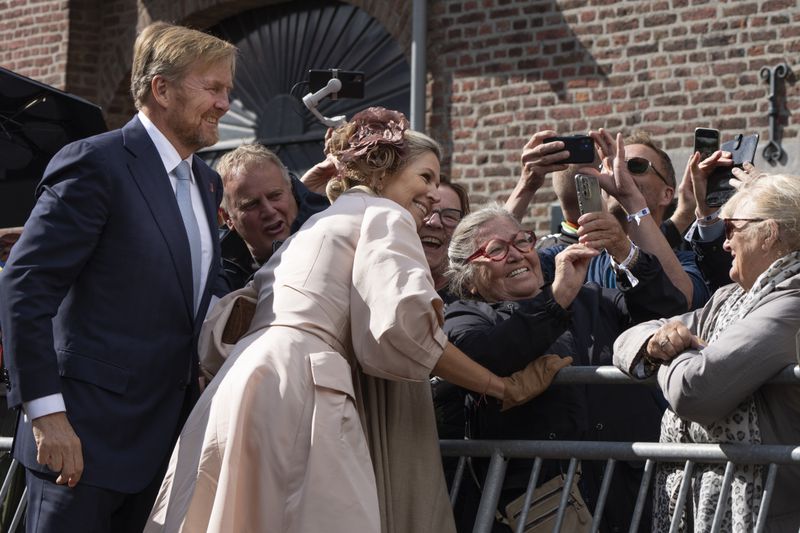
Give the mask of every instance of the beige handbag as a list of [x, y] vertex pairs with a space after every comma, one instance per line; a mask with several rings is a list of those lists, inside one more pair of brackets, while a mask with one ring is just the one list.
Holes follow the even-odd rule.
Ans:
[[[523, 531], [527, 533], [549, 533], [553, 531], [563, 490], [566, 476], [562, 474], [555, 477], [538, 487], [534, 491]], [[576, 473], [570, 490], [562, 524], [561, 531], [565, 533], [587, 533], [591, 530], [592, 516], [583, 499], [577, 486], [580, 476]], [[517, 531], [518, 523], [525, 500], [525, 494], [506, 505], [506, 518], [502, 521], [509, 525], [513, 532]]]

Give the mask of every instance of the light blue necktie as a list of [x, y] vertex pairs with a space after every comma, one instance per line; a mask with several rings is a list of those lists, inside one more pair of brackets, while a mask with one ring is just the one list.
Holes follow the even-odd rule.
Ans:
[[200, 233], [191, 199], [191, 176], [188, 162], [184, 160], [172, 171], [177, 179], [175, 194], [188, 239], [191, 255], [193, 282], [193, 304], [196, 311], [200, 291], [201, 251], [201, 242]]

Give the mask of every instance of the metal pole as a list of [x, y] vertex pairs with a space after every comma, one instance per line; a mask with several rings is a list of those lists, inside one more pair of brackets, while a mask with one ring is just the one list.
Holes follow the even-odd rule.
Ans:
[[411, 114], [410, 121], [412, 129], [423, 132], [425, 131], [425, 106], [426, 76], [426, 48], [427, 18], [427, 0], [413, 0], [412, 11], [411, 71], [411, 85], [410, 104]]

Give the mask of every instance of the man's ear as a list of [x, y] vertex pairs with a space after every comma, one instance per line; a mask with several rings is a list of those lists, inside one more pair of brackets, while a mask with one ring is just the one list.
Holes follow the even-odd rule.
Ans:
[[675, 196], [675, 189], [668, 186], [664, 188], [662, 193], [661, 200], [660, 204], [666, 207], [670, 205], [673, 200]]
[[166, 107], [169, 101], [170, 94], [169, 93], [170, 90], [169, 83], [162, 75], [155, 75], [151, 81], [150, 87], [153, 100], [161, 107]]

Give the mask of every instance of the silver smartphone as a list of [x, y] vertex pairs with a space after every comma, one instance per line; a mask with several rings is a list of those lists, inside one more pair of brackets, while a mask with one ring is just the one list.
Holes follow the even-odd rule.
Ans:
[[601, 190], [597, 178], [593, 176], [579, 173], [575, 175], [575, 181], [578, 203], [581, 214], [592, 212], [598, 212], [603, 210], [603, 200], [601, 194]]

